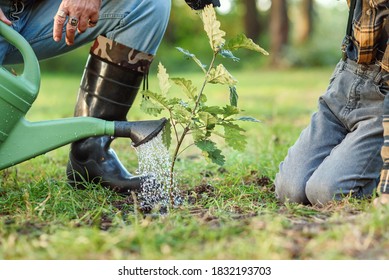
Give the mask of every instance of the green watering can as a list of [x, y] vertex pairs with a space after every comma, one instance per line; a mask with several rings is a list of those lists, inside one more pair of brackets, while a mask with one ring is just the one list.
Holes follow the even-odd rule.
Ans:
[[39, 63], [30, 45], [19, 33], [0, 21], [0, 35], [17, 48], [23, 54], [24, 68], [22, 75], [15, 76], [0, 65], [0, 170], [17, 164], [75, 141], [88, 137], [105, 135], [131, 138], [133, 146], [138, 146], [152, 139], [162, 130], [167, 120], [165, 119], [133, 122], [121, 121], [110, 121], [89, 117], [76, 117], [36, 122], [30, 122], [25, 119], [25, 115], [31, 107], [38, 94], [40, 85], [40, 72]]

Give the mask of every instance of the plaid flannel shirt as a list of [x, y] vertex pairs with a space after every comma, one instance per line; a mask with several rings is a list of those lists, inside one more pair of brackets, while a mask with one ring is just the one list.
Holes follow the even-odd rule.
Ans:
[[[389, 13], [389, 0], [356, 0], [356, 6], [354, 12], [352, 34], [352, 46], [347, 51], [347, 56], [351, 59], [356, 61], [361, 64], [370, 64], [378, 62], [384, 70], [389, 71], [389, 48], [387, 48], [388, 38], [385, 26]], [[350, 6], [350, 0], [347, 0], [347, 1]]]
[[[347, 47], [346, 52], [348, 58], [353, 60], [360, 64], [371, 64], [375, 63], [380, 65], [383, 70], [389, 72], [389, 49], [388, 34], [389, 26], [385, 26], [389, 13], [389, 0], [356, 0], [356, 4], [353, 19], [351, 41], [353, 42]], [[383, 161], [383, 167], [381, 173], [380, 181], [377, 192], [389, 194], [389, 100], [384, 102], [383, 128], [384, 130], [384, 144], [381, 150], [381, 154]], [[349, 7], [350, 5], [350, 0], [347, 0]]]

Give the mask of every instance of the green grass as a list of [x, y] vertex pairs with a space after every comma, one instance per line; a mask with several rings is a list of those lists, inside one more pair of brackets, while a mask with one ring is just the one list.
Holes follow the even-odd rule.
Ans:
[[[0, 172], [0, 259], [387, 259], [389, 255], [389, 208], [373, 209], [370, 200], [357, 201], [348, 198], [321, 208], [279, 203], [274, 196], [273, 180], [280, 162], [303, 128], [309, 121], [310, 116], [315, 109], [318, 96], [324, 92], [331, 74], [331, 69], [322, 69], [271, 71], [261, 69], [233, 73], [238, 80], [239, 106], [249, 115], [259, 119], [261, 123], [243, 123], [248, 139], [248, 146], [243, 154], [223, 147], [227, 161], [223, 169], [207, 163], [193, 147], [182, 154], [176, 170], [180, 181], [180, 187], [186, 199], [186, 204], [164, 216], [143, 216], [135, 210], [131, 197], [121, 197], [98, 186], [91, 186], [84, 190], [76, 190], [67, 185], [65, 175], [68, 147], [61, 148]], [[68, 117], [72, 116], [79, 80], [78, 76], [65, 76], [43, 73], [40, 96], [26, 117], [33, 121]], [[137, 158], [127, 139], [117, 139], [114, 145], [124, 164], [133, 172], [137, 166]], [[210, 86], [207, 91], [208, 99], [216, 104], [228, 100], [228, 90], [219, 86]], [[138, 99], [128, 117], [131, 121], [150, 118], [139, 110]], [[199, 81], [201, 76], [191, 73], [182, 73], [186, 78]], [[151, 77], [150, 88], [156, 91], [157, 81]]]

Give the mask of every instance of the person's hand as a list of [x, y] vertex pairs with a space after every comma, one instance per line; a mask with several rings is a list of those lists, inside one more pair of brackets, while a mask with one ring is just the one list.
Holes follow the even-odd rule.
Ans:
[[10, 26], [11, 24], [12, 26], [12, 23], [4, 14], [1, 8], [0, 9], [0, 21], [1, 21]]
[[53, 35], [53, 39], [57, 42], [61, 41], [63, 27], [68, 17], [68, 21], [66, 25], [66, 44], [71, 46], [74, 42], [75, 35], [77, 30], [80, 33], [86, 32], [87, 28], [94, 27], [97, 23], [101, 6], [101, 0], [63, 0], [59, 7], [58, 11], [54, 18]]
[[381, 194], [380, 195], [380, 196], [374, 199], [373, 204], [376, 207], [380, 207], [382, 205], [389, 205], [389, 194], [383, 193]]

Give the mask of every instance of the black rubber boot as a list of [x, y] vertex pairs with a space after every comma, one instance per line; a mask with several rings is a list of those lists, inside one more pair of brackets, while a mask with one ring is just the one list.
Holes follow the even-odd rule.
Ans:
[[[143, 74], [102, 60], [97, 56], [91, 54], [88, 60], [81, 83], [75, 110], [75, 116], [89, 116], [111, 121], [115, 120], [120, 121], [126, 120], [126, 116], [136, 96], [143, 79]], [[105, 187], [122, 194], [130, 194], [131, 191], [137, 191], [140, 187], [140, 177], [134, 176], [125, 169], [110, 145], [114, 138], [109, 136], [102, 136], [100, 137], [92, 137], [72, 143], [69, 156], [69, 160], [67, 168], [67, 176], [70, 184], [77, 187], [82, 188], [88, 183], [100, 184]]]

